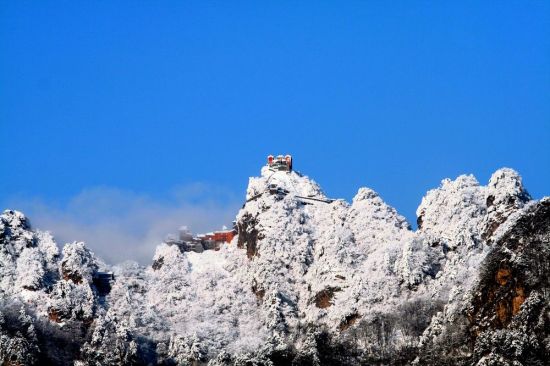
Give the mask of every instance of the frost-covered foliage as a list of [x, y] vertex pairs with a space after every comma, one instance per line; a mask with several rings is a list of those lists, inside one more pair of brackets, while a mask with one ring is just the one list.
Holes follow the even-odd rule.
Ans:
[[75, 283], [78, 284], [82, 282], [92, 282], [93, 275], [98, 269], [97, 261], [83, 242], [74, 242], [70, 244], [66, 244], [63, 248], [63, 257], [60, 268], [60, 273], [64, 280], [70, 280]]
[[225, 247], [218, 252], [208, 251], [200, 254], [194, 253], [182, 253], [177, 247], [164, 244], [157, 248], [153, 261], [154, 265], [145, 270], [133, 263], [125, 263], [115, 269], [116, 281], [108, 298], [111, 305], [109, 311], [125, 322], [138, 334], [164, 344], [158, 353], [161, 358], [173, 359], [178, 350], [192, 350], [201, 349], [201, 358], [211, 359], [223, 349], [234, 351], [256, 349], [264, 339], [261, 324], [257, 321], [258, 315], [255, 296], [238, 282], [224, 267], [224, 259], [233, 248]]
[[76, 284], [71, 281], [62, 280], [56, 283], [53, 287], [49, 297], [49, 315], [52, 320], [59, 322], [67, 319], [74, 320], [89, 320], [93, 317], [96, 303], [94, 294], [91, 288], [87, 283], [81, 284]]
[[452, 307], [448, 304], [444, 312], [439, 314], [426, 330], [421, 340], [420, 364], [431, 363], [442, 364], [517, 365], [521, 364], [536, 365], [543, 365], [550, 356], [549, 339], [550, 320], [548, 316], [550, 303], [550, 208], [550, 198], [545, 198], [538, 202], [525, 205], [522, 210], [510, 216], [511, 223], [504, 225], [504, 230], [492, 237], [493, 244], [492, 249], [478, 268], [474, 285], [461, 302]]
[[[32, 230], [23, 214], [9, 210], [0, 216], [0, 297], [25, 303], [36, 326], [35, 336], [23, 322], [15, 323], [19, 333], [0, 324], [0, 356], [10, 355], [6, 350], [28, 350], [32, 362], [59, 364], [73, 362], [83, 365], [154, 364], [172, 365], [407, 364], [467, 364], [475, 361], [484, 366], [527, 357], [535, 363], [548, 348], [548, 328], [544, 317], [548, 304], [548, 262], [533, 253], [548, 241], [548, 228], [543, 228], [546, 201], [532, 202], [517, 173], [508, 168], [495, 171], [487, 186], [480, 185], [472, 175], [443, 180], [439, 187], [428, 192], [418, 209], [418, 230], [413, 231], [406, 219], [370, 188], [361, 188], [351, 203], [328, 199], [316, 182], [296, 172], [274, 172], [264, 167], [260, 176], [250, 179], [243, 208], [237, 214], [238, 237], [218, 251], [183, 252], [175, 245], [159, 244], [149, 267], [128, 261], [111, 268], [115, 279], [107, 296], [95, 289], [99, 268], [109, 269], [81, 243], [65, 244], [61, 255], [50, 234]], [[62, 343], [67, 346], [55, 356], [53, 343]]]
[[17, 306], [17, 304], [7, 304], [3, 303], [0, 312], [0, 364], [5, 365], [35, 365], [38, 361], [38, 342], [34, 326], [32, 317], [28, 315], [23, 307]]
[[95, 326], [91, 336], [91, 339], [84, 344], [81, 350], [81, 363], [84, 365], [95, 365], [100, 366], [136, 364], [138, 360], [138, 347], [136, 342], [132, 338], [131, 333], [127, 324], [123, 324], [115, 317], [110, 314], [106, 314], [98, 317], [95, 322]]
[[59, 254], [57, 246], [49, 233], [37, 232], [32, 231], [26, 217], [20, 212], [9, 210], [0, 215], [0, 296], [3, 292], [6, 295], [19, 293], [24, 290], [36, 291], [52, 283], [56, 277], [56, 261]]

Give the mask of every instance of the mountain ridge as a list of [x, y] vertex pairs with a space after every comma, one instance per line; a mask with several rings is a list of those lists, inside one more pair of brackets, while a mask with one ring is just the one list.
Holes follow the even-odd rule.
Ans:
[[[157, 247], [151, 266], [145, 268], [130, 262], [109, 267], [80, 242], [66, 244], [61, 252], [50, 233], [32, 230], [26, 216], [16, 211], [5, 211], [0, 217], [0, 300], [0, 360], [5, 364], [77, 364], [81, 365], [136, 364], [191, 365], [382, 364], [517, 364], [527, 358], [532, 365], [543, 364], [550, 353], [550, 342], [545, 317], [548, 312], [549, 228], [548, 222], [550, 197], [532, 201], [517, 172], [507, 168], [498, 169], [484, 187], [471, 175], [463, 175], [454, 180], [447, 179], [426, 194], [418, 208], [416, 230], [372, 189], [361, 187], [351, 202], [329, 199], [317, 183], [296, 171], [272, 171], [264, 166], [259, 177], [250, 177], [244, 206], [237, 214], [238, 236], [218, 251], [192, 253], [164, 243]], [[94, 283], [95, 274], [112, 269], [115, 279], [108, 294], [102, 295]]]

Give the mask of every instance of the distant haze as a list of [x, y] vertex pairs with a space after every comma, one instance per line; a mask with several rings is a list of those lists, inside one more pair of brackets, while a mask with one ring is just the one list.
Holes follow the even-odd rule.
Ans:
[[201, 184], [195, 184], [173, 190], [169, 198], [157, 199], [142, 194], [105, 187], [90, 188], [83, 191], [61, 206], [40, 200], [16, 199], [11, 202], [10, 208], [23, 211], [29, 218], [33, 227], [52, 232], [60, 246], [66, 242], [85, 241], [91, 250], [107, 262], [112, 264], [126, 260], [135, 260], [143, 264], [148, 264], [153, 256], [155, 248], [168, 234], [177, 232], [179, 226], [186, 225], [195, 233], [214, 230], [230, 224], [235, 217], [241, 204], [236, 198], [224, 190]]

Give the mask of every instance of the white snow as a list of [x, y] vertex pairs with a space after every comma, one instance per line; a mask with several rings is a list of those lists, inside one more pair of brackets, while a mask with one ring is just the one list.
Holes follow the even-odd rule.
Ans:
[[190, 271], [198, 273], [206, 273], [218, 270], [222, 270], [226, 262], [222, 252], [212, 250], [208, 250], [201, 253], [189, 252], [186, 253], [187, 259], [190, 265]]
[[[318, 184], [297, 172], [274, 172], [264, 167], [260, 177], [250, 178], [246, 194], [246, 203], [236, 216], [239, 223], [249, 220], [248, 235], [257, 230], [256, 254], [249, 259], [246, 248], [237, 248], [238, 237], [218, 251], [190, 252], [182, 253], [177, 246], [159, 245], [153, 258], [153, 266], [142, 268], [134, 263], [125, 263], [113, 268], [116, 280], [105, 304], [100, 306], [90, 281], [101, 263], [82, 243], [65, 244], [61, 255], [50, 234], [30, 231], [22, 213], [8, 211], [0, 216], [0, 231], [10, 238], [0, 248], [0, 296], [19, 294], [44, 316], [53, 308], [68, 318], [99, 318], [104, 330], [94, 335], [96, 344], [102, 344], [108, 319], [115, 319], [117, 334], [124, 338], [127, 331], [163, 344], [159, 347], [182, 362], [199, 358], [212, 358], [224, 351], [239, 354], [255, 351], [263, 347], [283, 347], [287, 341], [305, 349], [312, 340], [302, 332], [310, 324], [323, 325], [335, 334], [352, 324], [345, 323], [352, 315], [364, 321], [385, 314], [395, 313], [398, 307], [413, 300], [440, 299], [447, 303], [446, 314], [458, 308], [475, 280], [479, 266], [490, 249], [492, 235], [498, 235], [528, 207], [529, 196], [522, 186], [520, 176], [511, 169], [501, 169], [492, 176], [488, 186], [482, 186], [472, 175], [463, 175], [454, 180], [444, 179], [439, 187], [428, 192], [417, 210], [422, 222], [418, 231], [411, 231], [409, 222], [370, 188], [360, 188], [351, 204], [341, 200], [331, 202], [307, 201], [299, 197], [327, 198]], [[407, 335], [395, 333], [394, 342], [408, 342]], [[280, 188], [279, 193], [270, 194], [270, 185]], [[70, 280], [75, 274], [82, 278], [81, 282]], [[131, 355], [134, 345], [126, 351]], [[50, 293], [45, 288], [53, 284]]]

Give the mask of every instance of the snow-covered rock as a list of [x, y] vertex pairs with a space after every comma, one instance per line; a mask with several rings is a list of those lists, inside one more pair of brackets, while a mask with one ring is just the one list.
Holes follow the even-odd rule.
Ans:
[[[130, 261], [111, 268], [115, 278], [108, 296], [98, 292], [94, 281], [100, 268], [107, 267], [82, 243], [65, 244], [61, 255], [50, 234], [32, 230], [27, 219], [17, 211], [6, 211], [0, 218], [0, 310], [24, 306], [39, 332], [19, 335], [0, 325], [0, 347], [39, 354], [28, 362], [77, 362], [81, 365], [118, 364], [240, 365], [333, 364], [401, 364], [415, 362], [422, 364], [443, 362], [491, 364], [511, 355], [498, 351], [498, 342], [524, 347], [515, 354], [535, 360], [549, 350], [539, 336], [548, 334], [539, 312], [548, 304], [548, 252], [533, 260], [530, 249], [548, 246], [547, 199], [533, 202], [515, 171], [505, 168], [494, 173], [486, 187], [469, 174], [443, 181], [439, 187], [428, 192], [418, 208], [418, 230], [412, 230], [407, 220], [370, 188], [361, 188], [351, 203], [329, 199], [317, 183], [296, 171], [272, 171], [264, 166], [259, 177], [250, 178], [244, 206], [237, 214], [238, 236], [217, 251], [183, 252], [175, 245], [159, 244], [150, 266], [144, 268]], [[543, 323], [524, 340], [514, 327], [531, 326], [530, 315]], [[45, 339], [70, 344], [59, 355]], [[0, 349], [0, 364], [13, 353]], [[79, 335], [69, 342], [65, 338], [68, 333]], [[527, 253], [519, 250], [529, 242]]]

